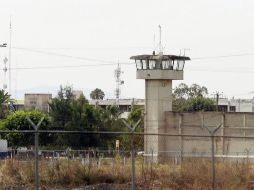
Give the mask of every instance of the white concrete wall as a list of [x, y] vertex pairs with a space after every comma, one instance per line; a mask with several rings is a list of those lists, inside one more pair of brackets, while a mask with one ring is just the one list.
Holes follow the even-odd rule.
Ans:
[[0, 140], [0, 152], [6, 152], [8, 150], [7, 145], [7, 140]]
[[[172, 109], [172, 81], [170, 80], [146, 80], [145, 83], [146, 106], [145, 113], [145, 132], [148, 133], [157, 133], [162, 129], [164, 129], [165, 123], [165, 114], [163, 114], [167, 111], [171, 111]], [[145, 152], [150, 152], [152, 151], [156, 153], [158, 152], [158, 147], [163, 145], [160, 144], [165, 142], [159, 140], [157, 136], [146, 136], [145, 139]]]
[[182, 80], [183, 78], [183, 71], [169, 70], [163, 70], [157, 69], [159, 70], [137, 70], [136, 74], [136, 78], [139, 79], [157, 79], [164, 80], [162, 79], [178, 80]]

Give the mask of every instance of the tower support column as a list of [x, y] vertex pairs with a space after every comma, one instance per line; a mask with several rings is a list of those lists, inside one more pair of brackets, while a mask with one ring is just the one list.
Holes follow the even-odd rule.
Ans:
[[[166, 80], [154, 80], [146, 79], [145, 82], [146, 107], [145, 112], [145, 133], [151, 133], [155, 134], [159, 133], [163, 133], [165, 128], [165, 111], [172, 111], [172, 80], [164, 79]], [[144, 145], [145, 143], [145, 153], [148, 155], [152, 154], [154, 161], [158, 159], [161, 150], [164, 150], [164, 141], [162, 136], [154, 135], [146, 135]]]

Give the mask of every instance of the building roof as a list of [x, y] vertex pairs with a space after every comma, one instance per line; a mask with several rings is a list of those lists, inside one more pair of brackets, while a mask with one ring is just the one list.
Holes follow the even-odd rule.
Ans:
[[23, 95], [27, 96], [25, 95], [51, 95], [52, 97], [52, 94], [50, 93], [26, 93]]
[[168, 55], [152, 55], [145, 54], [141, 55], [131, 56], [130, 59], [139, 60], [155, 60], [159, 59], [164, 60], [190, 60], [190, 58], [185, 56]]
[[[119, 105], [130, 105], [130, 106], [134, 104], [134, 105], [138, 105], [143, 106], [145, 105], [145, 100], [143, 99], [119, 99]], [[116, 105], [116, 99], [107, 99], [105, 100], [89, 100], [89, 104], [94, 105], [99, 104], [97, 105], [102, 105], [106, 106], [111, 105]]]
[[16, 100], [15, 99], [14, 104], [19, 105], [24, 105], [24, 100]]

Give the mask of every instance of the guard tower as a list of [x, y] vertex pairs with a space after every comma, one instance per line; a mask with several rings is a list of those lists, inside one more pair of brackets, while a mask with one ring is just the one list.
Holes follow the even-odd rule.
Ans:
[[[183, 80], [183, 72], [185, 61], [190, 60], [190, 57], [171, 55], [163, 55], [163, 52], [156, 55], [154, 51], [152, 55], [139, 55], [130, 57], [130, 59], [135, 60], [137, 70], [136, 73], [136, 79], [145, 79], [145, 133], [163, 133], [165, 130], [165, 111], [172, 111], [172, 80]], [[151, 136], [144, 136], [144, 149], [146, 157], [153, 154], [154, 161], [156, 161], [164, 149], [163, 137], [155, 135]]]

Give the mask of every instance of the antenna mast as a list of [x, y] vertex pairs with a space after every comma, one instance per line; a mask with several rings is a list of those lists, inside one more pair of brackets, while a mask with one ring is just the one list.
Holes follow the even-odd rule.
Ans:
[[9, 93], [11, 96], [11, 51], [12, 45], [11, 47], [12, 35], [12, 30], [11, 19], [11, 15], [10, 17], [10, 22], [9, 29], [10, 35], [9, 33], [10, 37], [9, 35], [10, 39], [9, 40]]
[[156, 49], [156, 43], [155, 40], [156, 42], [155, 35], [154, 33], [153, 40], [153, 50], [155, 53]]
[[119, 100], [121, 92], [120, 87], [120, 86], [124, 84], [124, 82], [121, 78], [121, 74], [123, 73], [121, 70], [120, 64], [118, 62], [117, 67], [117, 69], [115, 69], [115, 73], [113, 74], [115, 74], [116, 84], [115, 94], [116, 98], [116, 105], [119, 106]]
[[158, 25], [159, 29], [159, 53], [163, 53], [163, 51], [161, 39], [161, 25]]

